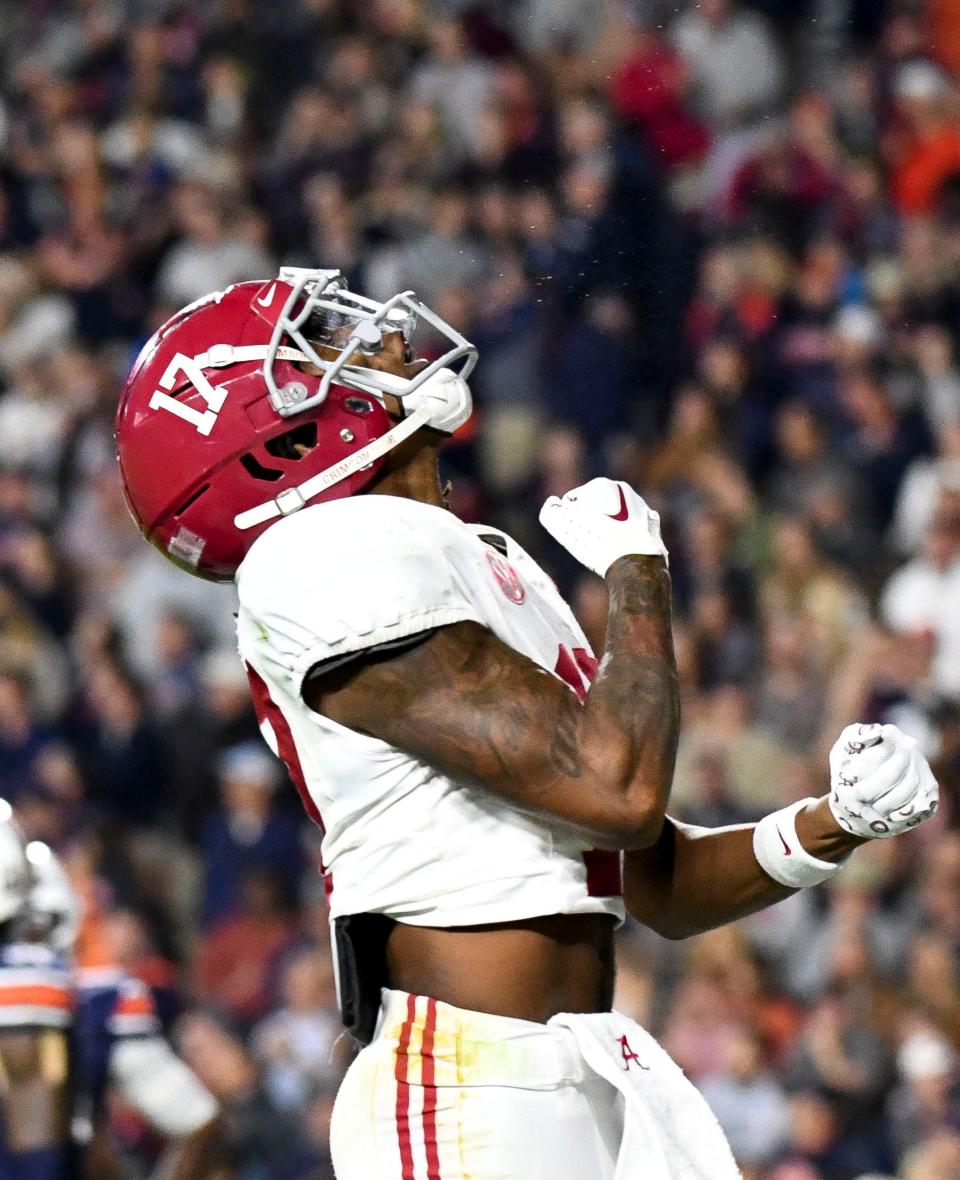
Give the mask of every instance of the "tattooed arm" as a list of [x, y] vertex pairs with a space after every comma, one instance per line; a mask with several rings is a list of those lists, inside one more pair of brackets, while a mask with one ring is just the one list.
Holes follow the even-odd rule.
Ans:
[[[753, 851], [753, 824], [710, 830], [667, 820], [656, 843], [647, 849], [628, 852], [624, 859], [625, 902], [631, 915], [666, 938], [681, 939], [721, 926], [775, 904], [795, 892], [771, 879], [760, 866]], [[864, 841], [842, 830], [833, 818], [826, 795], [796, 817], [796, 832], [804, 849], [818, 859], [836, 864]]]
[[455, 779], [477, 784], [522, 806], [575, 823], [588, 831], [600, 846], [643, 849], [660, 836], [672, 778], [679, 724], [678, 688], [670, 624], [670, 580], [662, 557], [628, 556], [613, 562], [606, 575], [610, 598], [606, 648], [596, 680], [583, 704], [565, 684], [477, 624], [464, 622], [440, 629], [419, 645], [398, 654], [379, 653], [306, 681], [303, 692], [309, 707], [339, 723], [392, 744]]

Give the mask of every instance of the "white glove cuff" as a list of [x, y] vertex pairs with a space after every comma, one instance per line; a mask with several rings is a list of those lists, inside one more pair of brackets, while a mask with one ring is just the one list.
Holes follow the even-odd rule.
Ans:
[[817, 801], [812, 798], [806, 798], [768, 815], [759, 821], [754, 829], [753, 840], [754, 855], [764, 872], [774, 880], [788, 888], [799, 889], [819, 884], [835, 876], [843, 868], [843, 863], [826, 862], [812, 856], [803, 847], [796, 833], [795, 820], [798, 813]]

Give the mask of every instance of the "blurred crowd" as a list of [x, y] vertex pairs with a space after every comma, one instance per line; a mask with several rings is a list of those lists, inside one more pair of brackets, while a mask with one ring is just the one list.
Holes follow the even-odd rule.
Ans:
[[[86, 901], [81, 964], [121, 963], [157, 989], [183, 1054], [226, 1109], [234, 1180], [331, 1180], [326, 1129], [333, 1095], [350, 1053], [334, 1008], [318, 845], [278, 765], [260, 743], [232, 638], [232, 590], [183, 577], [139, 539], [121, 503], [110, 428], [120, 380], [144, 338], [178, 306], [236, 280], [268, 277], [281, 264], [341, 267], [355, 287], [379, 298], [410, 286], [480, 346], [475, 418], [444, 451], [458, 513], [505, 527], [545, 562], [572, 600], [595, 645], [602, 645], [606, 595], [535, 528], [540, 500], [599, 473], [630, 479], [661, 511], [670, 548], [685, 713], [674, 812], [709, 826], [752, 819], [795, 798], [824, 793], [828, 745], [851, 719], [895, 721], [922, 740], [943, 784], [942, 814], [914, 835], [861, 850], [835, 884], [692, 943], [666, 943], [628, 923], [621, 936], [617, 1005], [646, 1022], [709, 1097], [750, 1180], [959, 1180], [960, 1154], [960, 6], [957, 0], [216, 0], [2, 0], [0, 4], [0, 785], [28, 832], [60, 849]], [[141, 1128], [120, 1109], [114, 1131], [136, 1177], [152, 1149]]]

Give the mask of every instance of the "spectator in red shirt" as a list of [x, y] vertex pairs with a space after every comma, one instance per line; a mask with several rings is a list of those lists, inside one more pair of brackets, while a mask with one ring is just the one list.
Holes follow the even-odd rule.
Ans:
[[922, 215], [933, 211], [945, 181], [960, 173], [960, 134], [955, 117], [956, 92], [947, 76], [931, 62], [919, 60], [905, 64], [898, 72], [894, 83], [895, 117], [900, 126], [891, 134], [889, 150], [892, 168], [891, 191], [894, 203], [903, 214]]
[[241, 1024], [248, 1025], [265, 1014], [271, 1002], [276, 971], [280, 960], [296, 941], [298, 931], [290, 906], [277, 879], [266, 870], [254, 869], [248, 874], [243, 887], [243, 904], [240, 912], [223, 920], [201, 941], [197, 952], [195, 970], [195, 989], [198, 997], [215, 1005]]
[[636, 126], [660, 164], [668, 170], [700, 161], [711, 143], [708, 131], [686, 108], [685, 99], [690, 83], [690, 72], [685, 59], [652, 29], [637, 21], [630, 51], [612, 80], [609, 89], [609, 100], [616, 113]]

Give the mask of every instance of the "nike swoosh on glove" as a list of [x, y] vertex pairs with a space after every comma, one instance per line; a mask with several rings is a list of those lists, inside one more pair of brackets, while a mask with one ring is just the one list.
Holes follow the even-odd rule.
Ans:
[[936, 812], [939, 802], [939, 788], [917, 741], [892, 725], [852, 725], [845, 728], [830, 753], [831, 783], [830, 808], [839, 825], [851, 833], [866, 838], [889, 838], [909, 830], [931, 817]]
[[668, 561], [668, 552], [661, 538], [659, 516], [626, 482], [597, 478], [568, 492], [562, 497], [548, 497], [540, 512], [539, 519], [544, 528], [583, 565], [603, 577], [614, 562], [624, 555], [660, 556]]

